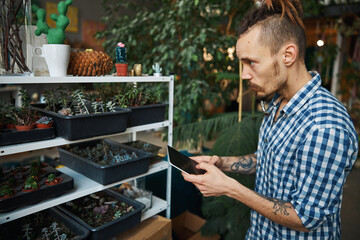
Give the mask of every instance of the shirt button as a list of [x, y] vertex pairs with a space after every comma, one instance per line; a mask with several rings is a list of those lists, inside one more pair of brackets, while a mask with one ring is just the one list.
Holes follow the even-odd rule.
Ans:
[[264, 143], [267, 143], [268, 140], [266, 139], [264, 139]]
[[257, 166], [260, 167], [260, 163], [258, 163]]

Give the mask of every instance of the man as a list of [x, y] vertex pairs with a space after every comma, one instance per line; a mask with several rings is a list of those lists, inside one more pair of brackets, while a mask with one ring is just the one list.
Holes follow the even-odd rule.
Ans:
[[[251, 216], [251, 225], [247, 233], [247, 239], [340, 239], [340, 213], [344, 182], [357, 157], [358, 140], [354, 127], [346, 110], [335, 97], [322, 87], [319, 74], [315, 72], [308, 72], [305, 65], [305, 34], [302, 20], [302, 11], [300, 1], [267, 1], [246, 15], [242, 22], [236, 47], [237, 55], [243, 64], [243, 78], [248, 80], [249, 86], [260, 100], [271, 100], [260, 129], [257, 153], [239, 157], [200, 156], [192, 158], [199, 163], [196, 167], [208, 171], [203, 175], [194, 175], [182, 174], [185, 180], [193, 183], [205, 197], [225, 195], [240, 201], [252, 209]], [[224, 174], [223, 170], [247, 174], [256, 173], [255, 191], [245, 187], [240, 183]]]

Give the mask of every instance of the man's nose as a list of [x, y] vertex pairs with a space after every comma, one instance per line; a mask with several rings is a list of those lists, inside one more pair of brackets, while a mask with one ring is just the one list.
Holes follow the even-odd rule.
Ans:
[[243, 65], [242, 72], [242, 79], [246, 80], [250, 80], [252, 77], [251, 73], [250, 75], [249, 67], [248, 67], [245, 65]]

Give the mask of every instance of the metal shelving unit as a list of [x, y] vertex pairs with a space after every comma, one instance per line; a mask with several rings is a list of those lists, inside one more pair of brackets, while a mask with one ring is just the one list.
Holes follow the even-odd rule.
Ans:
[[[0, 76], [0, 84], [40, 84], [63, 83], [93, 83], [116, 82], [122, 82], [147, 83], [151, 82], [168, 83], [169, 89], [168, 104], [169, 102], [168, 120], [161, 122], [128, 128], [125, 132], [116, 134], [100, 136], [81, 140], [71, 141], [58, 137], [53, 139], [0, 147], [0, 157], [13, 154], [76, 143], [103, 138], [111, 137], [123, 134], [130, 134], [132, 140], [136, 140], [136, 133], [142, 131], [164, 127], [168, 127], [168, 145], [172, 145], [173, 108], [174, 76], [148, 77], [121, 77], [111, 76], [89, 77], [75, 77], [71, 76], [63, 77], [35, 77], [13, 76]], [[171, 166], [167, 162], [163, 161], [150, 165], [149, 172], [137, 176], [104, 186], [88, 178], [81, 174], [66, 167], [59, 168], [58, 170], [74, 178], [74, 189], [71, 191], [56, 198], [45, 200], [33, 205], [20, 208], [8, 213], [4, 213], [0, 214], [0, 224], [11, 221], [16, 219], [63, 203], [96, 192], [142, 177], [161, 171], [167, 170], [166, 201], [153, 195], [153, 203], [152, 207], [142, 214], [142, 221], [165, 210], [167, 218], [170, 218], [171, 186]]]

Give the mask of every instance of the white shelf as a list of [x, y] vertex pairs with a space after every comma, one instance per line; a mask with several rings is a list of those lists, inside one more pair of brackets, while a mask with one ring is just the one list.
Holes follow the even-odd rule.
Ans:
[[[81, 174], [66, 167], [59, 168], [58, 170], [70, 176], [74, 179], [74, 189], [58, 197], [42, 201], [38, 203], [33, 205], [20, 208], [8, 213], [4, 213], [0, 214], [0, 224], [11, 221], [30, 214], [70, 201], [74, 199], [82, 197], [90, 194], [96, 192], [118, 185], [122, 183], [130, 181], [140, 177], [146, 176], [169, 168], [169, 164], [165, 161], [161, 161], [154, 164], [150, 165], [148, 172], [134, 177], [125, 179], [121, 181], [107, 185], [102, 185], [88, 178]], [[152, 213], [156, 214], [166, 209], [167, 205], [166, 201], [160, 199], [155, 197], [155, 201], [153, 204], [152, 208], [145, 212], [143, 217], [146, 218], [150, 217]]]
[[153, 196], [152, 201], [152, 207], [142, 214], [141, 221], [143, 221], [163, 211], [167, 209], [168, 205], [166, 201], [155, 196]]
[[69, 75], [65, 77], [42, 77], [38, 76], [34, 77], [14, 76], [0, 76], [0, 84], [41, 84], [64, 83], [96, 83], [119, 82], [169, 82], [172, 78], [169, 76], [162, 76], [158, 77], [150, 76], [138, 76], [134, 77], [130, 76], [122, 77], [106, 75], [107, 76], [86, 76], [82, 77]]
[[0, 156], [4, 156], [23, 152], [37, 150], [47, 148], [60, 146], [70, 144], [83, 142], [93, 140], [112, 137], [117, 136], [123, 134], [133, 133], [141, 131], [149, 130], [164, 127], [170, 126], [170, 121], [164, 121], [162, 122], [155, 123], [144, 125], [138, 126], [130, 128], [127, 128], [125, 132], [115, 134], [107, 135], [103, 135], [95, 137], [90, 138], [71, 141], [65, 139], [60, 137], [48, 140], [30, 142], [28, 143], [17, 144], [5, 146], [0, 147]]
[[[59, 137], [49, 140], [39, 141], [27, 143], [4, 146], [0, 147], [0, 161], [2, 156], [65, 145], [87, 141], [118, 136], [122, 134], [130, 134], [132, 140], [136, 140], [136, 132], [160, 128], [164, 127], [168, 127], [168, 145], [172, 145], [173, 100], [174, 90], [174, 76], [164, 76], [156, 77], [152, 76], [130, 77], [131, 76], [123, 77], [111, 76], [81, 77], [69, 75], [65, 77], [42, 77], [20, 76], [0, 76], [0, 84], [44, 84], [73, 83], [106, 83], [123, 82], [146, 83], [150, 82], [157, 83], [163, 82], [168, 83], [169, 89], [169, 104], [168, 113], [169, 119], [162, 122], [127, 128], [126, 132], [72, 141], [67, 140]], [[150, 166], [149, 171], [144, 174], [135, 176], [116, 183], [104, 186], [66, 167], [59, 169], [61, 171], [74, 178], [74, 189], [69, 192], [58, 197], [42, 201], [37, 204], [20, 208], [8, 213], [0, 214], [0, 223], [8, 222], [13, 220], [72, 200], [131, 180], [164, 170], [167, 171], [166, 201], [154, 196], [153, 197], [153, 207], [142, 214], [142, 221], [161, 212], [166, 210], [166, 216], [170, 219], [171, 185], [171, 177], [172, 173], [170, 165], [166, 162], [160, 162]], [[10, 89], [16, 89], [11, 86]]]

